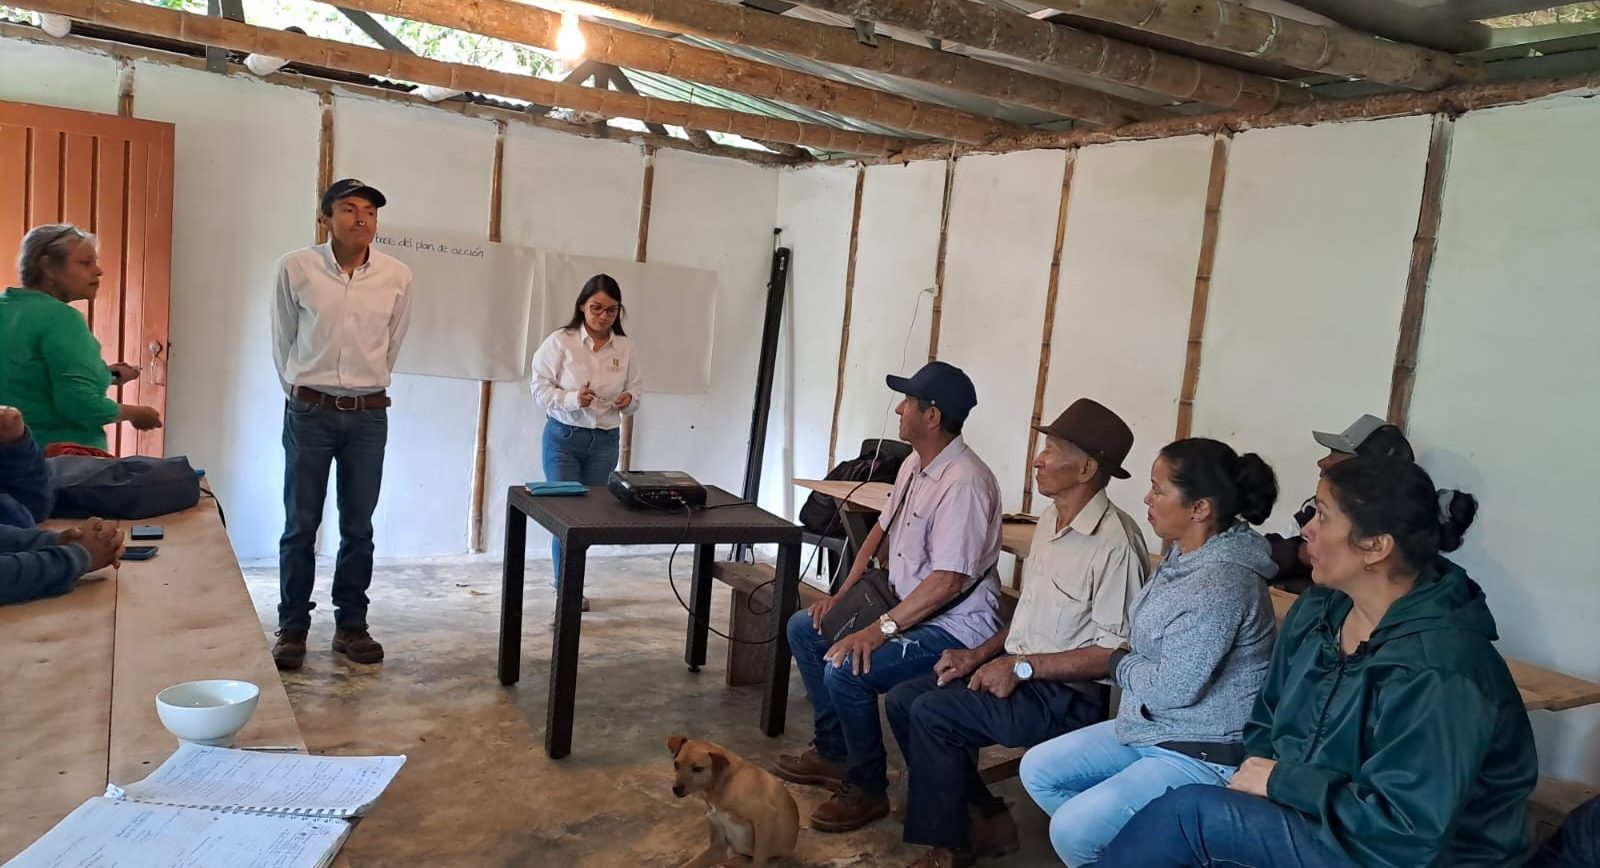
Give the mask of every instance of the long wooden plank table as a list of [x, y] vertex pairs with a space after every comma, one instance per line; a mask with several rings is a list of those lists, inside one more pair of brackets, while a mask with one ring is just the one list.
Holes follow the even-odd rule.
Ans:
[[[1600, 703], [1600, 684], [1577, 678], [1510, 658], [1505, 659], [1528, 710], [1545, 710], [1558, 711]], [[849, 481], [797, 479], [793, 482], [798, 486], [844, 500], [856, 509], [881, 513], [886, 504], [891, 486], [885, 483], [870, 482], [863, 484]], [[1007, 522], [1002, 525], [1002, 549], [1020, 558], [1028, 557], [1034, 524], [1020, 522]], [[1272, 592], [1273, 603], [1280, 622], [1297, 598], [1287, 592], [1274, 588]]]
[[151, 773], [178, 745], [157, 718], [153, 697], [163, 688], [183, 681], [214, 678], [245, 680], [260, 686], [258, 709], [236, 739], [238, 745], [305, 745], [214, 502], [208, 498], [190, 510], [152, 520], [165, 528], [156, 558], [105, 571], [103, 580], [85, 581], [65, 596], [0, 608], [0, 856], [0, 862], [22, 850], [88, 798], [103, 794], [107, 783], [129, 784]]

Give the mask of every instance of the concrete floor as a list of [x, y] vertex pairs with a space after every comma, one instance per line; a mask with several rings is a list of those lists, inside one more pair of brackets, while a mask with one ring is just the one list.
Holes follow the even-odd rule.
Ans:
[[[798, 675], [792, 676], [787, 732], [774, 740], [758, 731], [759, 688], [730, 689], [722, 685], [726, 643], [713, 635], [706, 668], [691, 674], [682, 663], [685, 616], [667, 584], [665, 557], [591, 558], [588, 594], [595, 609], [584, 618], [573, 753], [561, 761], [548, 760], [542, 749], [553, 599], [548, 560], [528, 563], [522, 682], [506, 689], [495, 678], [500, 579], [498, 563], [486, 561], [380, 563], [374, 582], [370, 620], [388, 655], [383, 665], [363, 666], [334, 659], [328, 649], [333, 629], [326, 571], [319, 577], [307, 665], [283, 679], [306, 741], [316, 754], [407, 754], [407, 765], [343, 850], [355, 868], [400, 866], [675, 866], [697, 853], [705, 841], [703, 801], [674, 798], [666, 737], [677, 732], [717, 741], [768, 767], [777, 753], [803, 750], [810, 736], [810, 708]], [[824, 834], [803, 829], [792, 866], [905, 866], [921, 852], [900, 842], [900, 826], [890, 818], [848, 835]], [[1012, 803], [1025, 845], [1021, 854], [984, 864], [1005, 868], [1060, 865], [1048, 848], [1045, 820], [1013, 778], [996, 789]], [[244, 571], [265, 630], [276, 628], [277, 568], [265, 565]], [[803, 820], [827, 795], [819, 790], [792, 786]], [[730, 593], [718, 585], [712, 623], [725, 626]], [[686, 594], [687, 560], [676, 563], [679, 589]], [[899, 756], [891, 754], [891, 777], [899, 776]]]

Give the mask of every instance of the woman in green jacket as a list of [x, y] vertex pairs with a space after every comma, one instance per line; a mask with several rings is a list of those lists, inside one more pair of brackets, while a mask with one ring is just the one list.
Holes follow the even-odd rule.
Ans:
[[1514, 681], [1492, 643], [1498, 635], [1482, 591], [1460, 567], [1438, 554], [1458, 547], [1476, 512], [1476, 499], [1458, 492], [1436, 492], [1426, 472], [1412, 462], [1359, 456], [1325, 471], [1304, 536], [1316, 586], [1303, 594], [1285, 619], [1272, 665], [1244, 735], [1248, 758], [1227, 787], [1187, 787], [1171, 791], [1136, 814], [1104, 853], [1098, 867], [1239, 866], [1322, 868], [1426, 868], [1498, 868], [1520, 864], [1524, 851], [1525, 805], [1539, 774], [1531, 730]]
[[107, 448], [106, 425], [125, 420], [141, 431], [161, 427], [160, 413], [150, 406], [121, 405], [107, 396], [107, 389], [138, 377], [138, 369], [126, 364], [106, 365], [99, 344], [82, 315], [69, 304], [94, 299], [102, 275], [93, 236], [67, 223], [37, 226], [24, 237], [17, 265], [22, 285], [0, 294], [0, 403], [17, 407], [28, 418], [33, 435], [42, 448], [58, 443]]

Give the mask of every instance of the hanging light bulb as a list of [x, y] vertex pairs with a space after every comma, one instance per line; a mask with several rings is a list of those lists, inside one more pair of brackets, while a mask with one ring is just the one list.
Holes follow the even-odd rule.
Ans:
[[575, 61], [582, 58], [587, 48], [586, 41], [579, 27], [579, 19], [576, 11], [569, 8], [562, 12], [561, 22], [556, 41], [557, 54], [560, 58], [567, 61]]

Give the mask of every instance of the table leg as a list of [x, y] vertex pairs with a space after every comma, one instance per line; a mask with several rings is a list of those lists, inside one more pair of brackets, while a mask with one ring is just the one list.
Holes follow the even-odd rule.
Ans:
[[778, 736], [784, 732], [790, 669], [791, 653], [787, 638], [787, 622], [798, 607], [798, 585], [800, 578], [800, 545], [792, 544], [779, 547], [773, 599], [773, 628], [775, 640], [772, 644], [768, 678], [761, 714], [761, 728], [768, 736]]
[[527, 516], [511, 504], [508, 496], [502, 579], [502, 603], [498, 670], [499, 682], [506, 686], [516, 683], [520, 677], [521, 636], [522, 632]]
[[689, 605], [690, 610], [687, 627], [685, 654], [685, 661], [690, 671], [697, 673], [706, 662], [709, 627], [714, 545], [696, 545]]
[[554, 760], [570, 754], [574, 711], [586, 552], [586, 547], [563, 544], [561, 558], [561, 576], [556, 605], [557, 615], [552, 642], [552, 655], [548, 695], [545, 743], [547, 755]]

